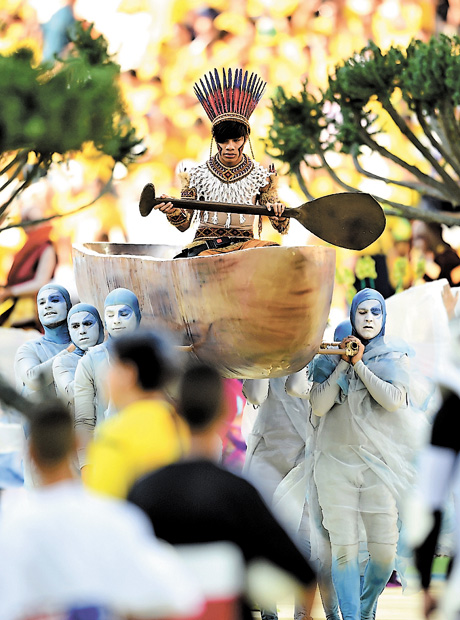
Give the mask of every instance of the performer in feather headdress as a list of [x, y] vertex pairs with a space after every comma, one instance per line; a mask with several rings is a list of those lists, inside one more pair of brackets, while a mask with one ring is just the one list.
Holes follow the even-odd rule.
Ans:
[[[279, 202], [276, 187], [276, 173], [272, 165], [268, 170], [242, 152], [249, 139], [250, 129], [249, 118], [262, 97], [266, 83], [253, 72], [250, 76], [241, 69], [222, 71], [222, 83], [218, 71], [215, 69], [194, 85], [195, 94], [212, 123], [212, 135], [210, 157], [206, 162], [181, 173], [182, 188], [181, 197], [216, 202], [252, 204], [261, 204], [274, 212], [270, 219], [272, 226], [283, 235], [288, 230], [289, 219], [282, 216], [285, 206]], [[184, 257], [217, 253], [276, 244], [253, 238], [254, 215], [249, 215], [200, 211], [195, 212], [174, 207], [169, 201], [154, 207], [165, 213], [170, 223], [183, 232], [189, 228], [193, 218], [197, 218], [199, 223], [193, 242], [187, 246], [179, 256]], [[141, 196], [141, 213], [146, 216], [154, 206], [148, 202], [150, 184], [145, 187]], [[216, 143], [218, 152], [212, 157], [213, 139]], [[262, 225], [259, 220], [259, 236]]]

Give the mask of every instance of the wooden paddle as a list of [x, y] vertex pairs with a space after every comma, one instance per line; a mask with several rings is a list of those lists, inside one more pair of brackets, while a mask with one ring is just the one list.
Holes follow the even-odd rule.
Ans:
[[[381, 206], [370, 194], [357, 192], [334, 194], [322, 197], [303, 204], [296, 208], [287, 208], [282, 216], [294, 218], [308, 230], [321, 239], [336, 246], [357, 250], [362, 250], [375, 241], [382, 233], [385, 227], [386, 220]], [[272, 216], [273, 212], [259, 205], [234, 204], [227, 203], [199, 201], [190, 199], [162, 198], [155, 198], [155, 186], [150, 182], [143, 189], [140, 197], [139, 208], [142, 216], [146, 216], [150, 213], [154, 206], [163, 202], [171, 202], [175, 207], [190, 210]]]

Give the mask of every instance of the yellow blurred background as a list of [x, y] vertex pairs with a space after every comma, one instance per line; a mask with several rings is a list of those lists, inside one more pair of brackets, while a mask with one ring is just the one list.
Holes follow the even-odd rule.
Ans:
[[[270, 99], [279, 84], [289, 93], [297, 93], [307, 77], [310, 89], [318, 91], [327, 87], [327, 77], [336, 64], [362, 48], [371, 39], [384, 50], [395, 44], [406, 46], [414, 36], [426, 41], [434, 32], [458, 33], [457, 2], [450, 2], [450, 9], [435, 0], [201, 0], [0, 0], [0, 53], [8, 53], [25, 44], [33, 49], [37, 62], [43, 59], [50, 36], [49, 26], [63, 8], [76, 19], [94, 23], [96, 31], [107, 37], [110, 52], [121, 67], [120, 81], [128, 113], [144, 142], [146, 153], [128, 168], [117, 164], [111, 190], [94, 205], [76, 215], [55, 220], [52, 231], [59, 255], [61, 279], [71, 277], [70, 244], [98, 240], [184, 245], [188, 240], [156, 212], [144, 220], [138, 214], [138, 198], [144, 183], [153, 182], [158, 192], [178, 196], [179, 190], [176, 168], [183, 159], [199, 163], [209, 156], [210, 124], [193, 93], [193, 83], [213, 67], [240, 67], [256, 72], [268, 82], [266, 94], [251, 118], [252, 143], [257, 160], [266, 165], [273, 160], [265, 152], [265, 142], [271, 122]], [[48, 191], [39, 196], [27, 191], [10, 212], [10, 222], [20, 217], [21, 204], [38, 200], [44, 214], [67, 212], [88, 203], [108, 179], [111, 162], [89, 147], [63, 165], [52, 169], [46, 182]], [[336, 155], [332, 165], [347, 182], [362, 189], [416, 205], [419, 197], [402, 188], [377, 187], [361, 179], [347, 161]], [[342, 309], [345, 303], [345, 291], [356, 267], [357, 252], [337, 250], [337, 282], [334, 304]], [[15, 252], [25, 241], [23, 229], [15, 228], [0, 234], [0, 282], [4, 281]], [[395, 254], [395, 239], [406, 240], [411, 234], [407, 223], [391, 217], [385, 234], [366, 253]], [[278, 163], [280, 194], [287, 206], [297, 206], [306, 201], [295, 180], [286, 175], [286, 169]], [[304, 170], [310, 193], [319, 196], [340, 191], [325, 171]], [[284, 243], [295, 245], [320, 242], [294, 222]], [[388, 146], [394, 151], [405, 149], [406, 159], [414, 157], [396, 132], [387, 136]], [[401, 261], [393, 279], [413, 283], [415, 268], [401, 274]], [[368, 168], [377, 167], [382, 175], [389, 164], [370, 160]], [[280, 240], [270, 227], [264, 227], [263, 236]]]

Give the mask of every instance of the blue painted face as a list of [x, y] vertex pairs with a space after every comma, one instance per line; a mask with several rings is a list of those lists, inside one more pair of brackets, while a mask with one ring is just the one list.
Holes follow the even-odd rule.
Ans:
[[369, 299], [360, 303], [357, 309], [354, 321], [357, 334], [366, 340], [370, 340], [378, 336], [382, 329], [383, 321], [383, 315], [382, 308], [378, 300]]
[[51, 288], [46, 288], [40, 292], [37, 298], [37, 303], [39, 319], [42, 325], [48, 327], [52, 327], [61, 323], [66, 320], [68, 310], [65, 298], [59, 290]]
[[84, 351], [97, 344], [99, 337], [99, 325], [95, 317], [90, 312], [82, 311], [72, 315], [69, 321], [69, 334], [74, 345]]
[[123, 304], [111, 305], [105, 308], [105, 321], [107, 330], [112, 337], [116, 338], [124, 334], [134, 331], [138, 325], [138, 321], [133, 309], [130, 306]]

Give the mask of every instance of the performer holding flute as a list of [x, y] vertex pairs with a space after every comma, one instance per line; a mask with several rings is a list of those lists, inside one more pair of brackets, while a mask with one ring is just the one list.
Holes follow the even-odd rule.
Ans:
[[[332, 554], [332, 576], [344, 620], [367, 620], [373, 618], [375, 603], [395, 568], [400, 522], [399, 502], [410, 485], [414, 473], [412, 459], [423, 420], [410, 405], [409, 380], [409, 347], [403, 343], [389, 343], [384, 339], [386, 314], [385, 301], [378, 291], [364, 289], [354, 296], [349, 317], [354, 331], [340, 342], [340, 350], [344, 353], [339, 360], [323, 355], [316, 357], [313, 364], [313, 386], [309, 395], [313, 413], [320, 417], [314, 456], [314, 475], [325, 528], [329, 536]], [[367, 545], [369, 556], [363, 582], [360, 578], [359, 545]], [[352, 342], [358, 347], [356, 353], [350, 357], [344, 348]], [[403, 568], [398, 564], [398, 573]]]
[[[212, 123], [211, 156], [205, 163], [180, 173], [182, 185], [181, 197], [207, 201], [265, 206], [273, 215], [270, 219], [272, 226], [283, 235], [287, 232], [290, 220], [282, 215], [285, 207], [279, 200], [276, 187], [276, 175], [273, 165], [268, 170], [246, 155], [243, 151], [250, 134], [249, 118], [263, 95], [266, 84], [254, 72], [250, 77], [240, 69], [223, 71], [221, 80], [216, 68], [195, 85], [195, 94]], [[198, 219], [198, 227], [193, 242], [184, 249], [178, 257], [189, 257], [278, 244], [254, 238], [254, 215], [189, 210], [177, 208], [167, 201], [153, 207], [166, 214], [168, 221], [181, 231], [188, 230], [194, 217]], [[142, 215], [146, 215], [151, 209], [149, 198], [153, 185], [147, 184], [141, 196], [140, 206]], [[212, 145], [214, 139], [217, 145], [217, 153], [212, 157]], [[259, 215], [258, 229], [260, 238], [261, 224]]]

